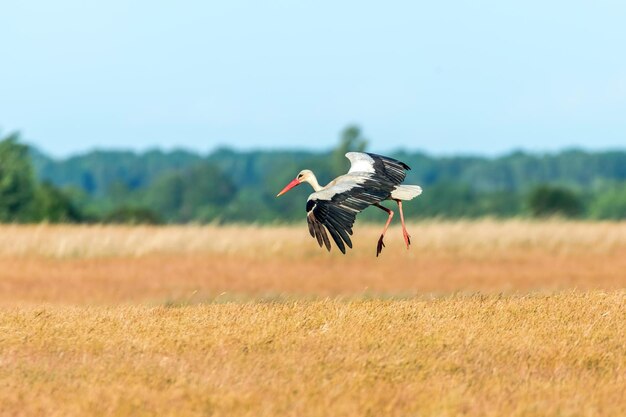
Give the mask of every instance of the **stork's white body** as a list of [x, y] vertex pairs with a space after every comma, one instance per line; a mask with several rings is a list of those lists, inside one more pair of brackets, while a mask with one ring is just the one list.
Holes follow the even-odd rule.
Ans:
[[[327, 200], [331, 200], [333, 196], [339, 193], [348, 191], [356, 185], [363, 184], [369, 177], [359, 172], [354, 172], [343, 175], [336, 178], [330, 182], [325, 186], [313, 187], [316, 191], [309, 196], [308, 200], [314, 199]], [[395, 187], [392, 192], [388, 200], [399, 200], [406, 201], [411, 200], [418, 196], [422, 193], [422, 188], [417, 185], [407, 185], [403, 184]], [[317, 184], [317, 179], [312, 175], [315, 180], [315, 184]]]

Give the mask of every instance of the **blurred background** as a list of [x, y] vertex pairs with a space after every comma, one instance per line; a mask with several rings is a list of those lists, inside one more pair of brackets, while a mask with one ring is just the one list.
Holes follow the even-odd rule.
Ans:
[[[344, 153], [351, 150], [365, 150], [397, 157], [413, 168], [406, 181], [423, 186], [424, 194], [405, 208], [409, 218], [540, 217], [555, 215], [588, 219], [625, 219], [626, 215], [626, 33], [626, 4], [615, 1], [504, 2], [491, 1], [389, 2], [263, 2], [241, 1], [217, 2], [79, 1], [17, 1], [3, 5], [0, 39], [0, 222], [152, 223], [221, 222], [273, 223], [304, 219], [305, 186], [277, 200], [274, 195], [303, 168], [314, 169], [323, 183], [348, 170]], [[384, 220], [378, 212], [364, 213], [369, 220]]]

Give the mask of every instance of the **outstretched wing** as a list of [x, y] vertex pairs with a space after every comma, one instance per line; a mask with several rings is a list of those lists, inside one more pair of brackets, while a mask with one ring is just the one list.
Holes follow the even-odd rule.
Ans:
[[350, 237], [353, 233], [352, 228], [357, 214], [366, 208], [389, 198], [394, 188], [402, 182], [406, 176], [405, 170], [410, 169], [407, 165], [394, 159], [374, 154], [355, 152], [350, 152], [345, 155], [351, 162], [351, 168], [347, 174], [336, 179], [331, 186], [310, 195], [306, 205], [308, 227], [311, 235], [316, 238], [320, 246], [325, 245], [330, 252], [330, 242], [327, 231], [340, 250], [345, 254], [345, 246], [352, 248], [352, 243]]

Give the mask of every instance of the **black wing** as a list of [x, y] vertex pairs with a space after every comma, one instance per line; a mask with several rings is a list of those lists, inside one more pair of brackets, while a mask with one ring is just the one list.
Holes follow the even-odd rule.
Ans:
[[395, 187], [401, 183], [406, 176], [405, 170], [410, 169], [407, 165], [394, 159], [374, 154], [351, 152], [346, 155], [352, 163], [352, 167], [348, 174], [342, 178], [333, 186], [311, 195], [306, 207], [308, 227], [311, 235], [316, 238], [320, 247], [324, 245], [330, 251], [330, 242], [326, 230], [343, 254], [346, 250], [345, 246], [352, 248], [352, 243], [350, 237], [353, 233], [352, 228], [357, 214], [369, 206], [388, 199]]

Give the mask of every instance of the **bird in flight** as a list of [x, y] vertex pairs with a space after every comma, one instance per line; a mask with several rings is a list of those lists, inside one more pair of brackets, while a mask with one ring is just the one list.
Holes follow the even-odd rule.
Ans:
[[342, 253], [346, 252], [345, 246], [352, 248], [351, 236], [353, 232], [352, 228], [357, 214], [370, 206], [378, 207], [389, 215], [377, 244], [376, 254], [377, 258], [385, 245], [383, 241], [385, 234], [394, 215], [393, 211], [379, 204], [385, 200], [394, 200], [398, 205], [405, 244], [409, 248], [411, 241], [405, 225], [402, 207], [402, 201], [412, 200], [423, 192], [420, 186], [402, 184], [410, 167], [404, 163], [392, 158], [370, 153], [356, 152], [348, 152], [345, 156], [349, 159], [351, 166], [347, 174], [337, 177], [325, 186], [321, 186], [312, 170], [304, 170], [278, 193], [277, 198], [305, 181], [311, 185], [314, 191], [308, 198], [306, 206], [308, 228], [311, 235], [316, 238], [321, 248], [323, 244], [330, 251], [331, 246], [326, 229], [330, 234], [333, 240]]

